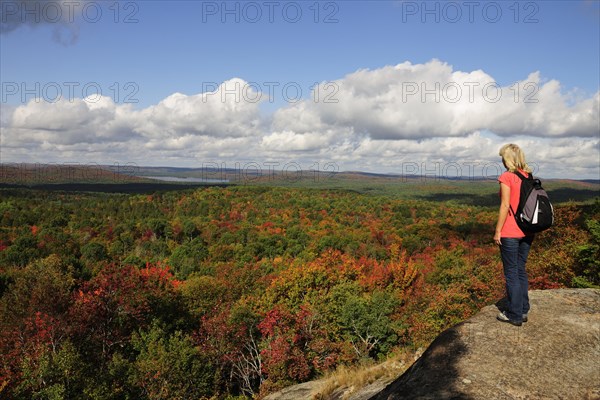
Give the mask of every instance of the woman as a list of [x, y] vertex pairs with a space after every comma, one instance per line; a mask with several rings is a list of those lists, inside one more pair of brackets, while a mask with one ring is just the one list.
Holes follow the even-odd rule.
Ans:
[[530, 308], [528, 294], [528, 280], [525, 266], [532, 241], [534, 236], [524, 234], [517, 224], [512, 211], [517, 209], [519, 203], [521, 180], [514, 172], [519, 172], [526, 177], [532, 172], [526, 163], [523, 151], [516, 144], [506, 144], [500, 149], [499, 153], [507, 170], [499, 178], [501, 203], [494, 238], [495, 243], [500, 246], [501, 255], [506, 283], [506, 288], [508, 303], [508, 309], [499, 313], [497, 317], [499, 321], [506, 322], [516, 326], [521, 326], [523, 322], [527, 322], [527, 316]]

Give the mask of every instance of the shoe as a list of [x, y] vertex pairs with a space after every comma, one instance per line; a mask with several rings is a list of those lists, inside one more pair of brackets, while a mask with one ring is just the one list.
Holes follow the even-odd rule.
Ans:
[[523, 314], [522, 318], [522, 322], [524, 323], [528, 321], [528, 314], [526, 313], [524, 314]]
[[510, 320], [506, 315], [504, 312], [500, 312], [497, 316], [497, 320], [501, 321], [502, 322], [506, 322], [511, 324], [515, 326], [521, 326], [522, 324], [522, 322]]

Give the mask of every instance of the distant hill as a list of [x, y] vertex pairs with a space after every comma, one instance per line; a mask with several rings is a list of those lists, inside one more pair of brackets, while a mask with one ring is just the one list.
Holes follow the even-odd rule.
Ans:
[[[208, 186], [204, 183], [198, 182], [174, 182], [151, 178], [137, 175], [138, 167], [131, 165], [98, 165], [92, 164], [88, 165], [72, 164], [23, 164], [0, 164], [0, 188], [25, 188], [41, 190], [78, 191], [113, 193], [150, 193], [158, 191], [187, 189]], [[211, 182], [210, 187], [219, 184], [219, 182]]]
[[[286, 170], [263, 169], [257, 164], [250, 164], [244, 167], [226, 168], [213, 163], [200, 168], [154, 167], [131, 165], [23, 164], [0, 164], [0, 187], [26, 186], [34, 189], [115, 192], [150, 192], [156, 190], [175, 190], [208, 186], [239, 185], [254, 185], [355, 191], [361, 193], [434, 201], [452, 201], [464, 204], [487, 206], [497, 205], [498, 199], [498, 182], [494, 179], [470, 177], [458, 178], [445, 178], [432, 175], [413, 175], [385, 174], [355, 171], [302, 170], [290, 167]], [[600, 197], [600, 180], [543, 179], [543, 183], [554, 203], [592, 201]]]
[[6, 163], [0, 165], [0, 183], [20, 185], [81, 183], [109, 183], [114, 184], [151, 182], [150, 180], [130, 174], [135, 170], [132, 166], [122, 165], [104, 165], [90, 164], [86, 165], [78, 164], [40, 164], [18, 163]]

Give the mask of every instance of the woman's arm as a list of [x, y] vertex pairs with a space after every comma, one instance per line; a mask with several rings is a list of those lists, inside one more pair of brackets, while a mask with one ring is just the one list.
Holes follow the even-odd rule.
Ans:
[[494, 242], [499, 245], [501, 245], [500, 237], [502, 228], [507, 218], [510, 207], [510, 187], [504, 183], [500, 183], [501, 193], [501, 202], [494, 237]]

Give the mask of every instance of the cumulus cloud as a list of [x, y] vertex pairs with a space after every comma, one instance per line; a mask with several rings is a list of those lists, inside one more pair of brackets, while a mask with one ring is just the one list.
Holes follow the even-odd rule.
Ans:
[[407, 165], [429, 168], [464, 160], [480, 165], [496, 160], [499, 147], [507, 141], [517, 141], [532, 151], [538, 163], [557, 176], [564, 176], [573, 170], [576, 175], [598, 177], [600, 122], [600, 92], [586, 98], [565, 91], [557, 80], [544, 80], [539, 72], [533, 72], [522, 80], [506, 86], [498, 85], [493, 77], [481, 70], [468, 72], [456, 71], [449, 65], [437, 60], [422, 64], [403, 63], [372, 70], [359, 70], [333, 82], [323, 82], [319, 88], [320, 93], [330, 93], [327, 101], [305, 100], [277, 110], [274, 114], [270, 132], [263, 137], [260, 147], [271, 154], [302, 150], [329, 157], [341, 163], [360, 165], [360, 169], [386, 171], [400, 170]]
[[136, 135], [131, 126], [133, 110], [131, 105], [116, 105], [110, 98], [104, 97], [92, 102], [88, 99], [59, 100], [53, 103], [46, 102], [35, 98], [25, 105], [17, 107], [12, 114], [10, 124], [5, 133], [5, 142], [13, 144], [34, 145], [38, 143], [47, 143], [55, 145], [70, 145], [82, 143], [115, 142], [127, 141]]
[[335, 139], [336, 134], [333, 130], [305, 132], [301, 134], [289, 130], [285, 130], [280, 132], [276, 132], [262, 138], [261, 145], [264, 149], [287, 152], [306, 151], [313, 151], [326, 148], [331, 141]]
[[134, 130], [148, 137], [155, 138], [160, 138], [165, 136], [176, 137], [183, 135], [202, 135], [214, 137], [233, 137], [254, 136], [258, 134], [262, 123], [259, 111], [260, 100], [254, 101], [260, 97], [244, 80], [236, 78], [224, 82], [213, 91], [187, 96], [183, 94], [176, 93], [168, 97], [155, 106], [151, 106], [141, 111], [138, 115], [138, 122]]
[[156, 155], [169, 158], [171, 154], [183, 157], [195, 157], [199, 155], [232, 156], [241, 148], [249, 149], [248, 137], [258, 137], [264, 129], [264, 123], [259, 111], [259, 101], [247, 101], [240, 95], [241, 91], [249, 100], [259, 97], [238, 78], [224, 82], [212, 91], [189, 96], [179, 93], [169, 96], [156, 105], [139, 110], [134, 109], [131, 104], [115, 104], [111, 98], [95, 95], [88, 98], [61, 99], [51, 102], [38, 98], [31, 100], [26, 104], [13, 108], [4, 107], [8, 116], [2, 118], [2, 139], [4, 156], [12, 149], [19, 152], [46, 151], [53, 155], [75, 154], [78, 150], [97, 154], [100, 148], [110, 151], [112, 147], [128, 148], [132, 158], [137, 154], [152, 161]]
[[534, 169], [535, 174], [544, 177], [569, 177], [579, 179], [590, 178], [599, 179], [600, 140], [587, 138], [534, 138], [527, 136], [516, 136], [508, 139], [486, 132], [475, 132], [462, 137], [437, 137], [420, 140], [405, 139], [395, 140], [376, 140], [369, 138], [360, 139], [354, 142], [345, 142], [328, 146], [326, 153], [329, 160], [347, 169], [406, 175], [471, 178], [492, 178], [504, 171], [498, 152], [503, 143], [511, 142], [516, 143], [525, 149], [528, 161]]
[[51, 103], [36, 99], [17, 107], [2, 105], [1, 132], [3, 161], [55, 161], [133, 162], [142, 165], [200, 166], [204, 161], [233, 163], [246, 161], [287, 162], [301, 160], [307, 168], [315, 162], [334, 162], [343, 170], [362, 170], [376, 172], [402, 172], [406, 167], [430, 170], [457, 162], [479, 166], [498, 161], [498, 149], [504, 142], [516, 142], [532, 153], [529, 158], [550, 176], [598, 177], [600, 149], [599, 112], [599, 93], [586, 97], [565, 91], [557, 80], [544, 80], [536, 71], [512, 85], [498, 87], [493, 77], [480, 70], [467, 72], [454, 70], [449, 64], [434, 60], [423, 64], [404, 63], [372, 70], [359, 70], [333, 82], [324, 82], [318, 87], [319, 95], [281, 107], [268, 116], [260, 111], [262, 94], [244, 80], [237, 78], [226, 81], [203, 93], [188, 95], [177, 92], [149, 107], [138, 109], [129, 104], [117, 104], [107, 97], [80, 99], [62, 99]]
[[560, 83], [554, 80], [543, 82], [538, 71], [533, 73], [523, 80], [508, 86], [499, 86], [493, 78], [481, 70], [469, 72], [456, 71], [449, 65], [436, 59], [427, 63], [414, 65], [407, 62], [374, 70], [359, 70], [334, 82], [336, 88], [335, 101], [324, 102], [306, 101], [275, 112], [273, 126], [277, 135], [282, 127], [299, 134], [321, 130], [346, 128], [357, 134], [378, 140], [417, 139], [436, 137], [463, 136], [481, 130], [487, 130], [501, 136], [527, 135], [541, 137], [565, 137], [570, 136], [593, 137], [598, 135], [600, 92], [588, 99], [576, 101], [570, 96], [562, 93]]

